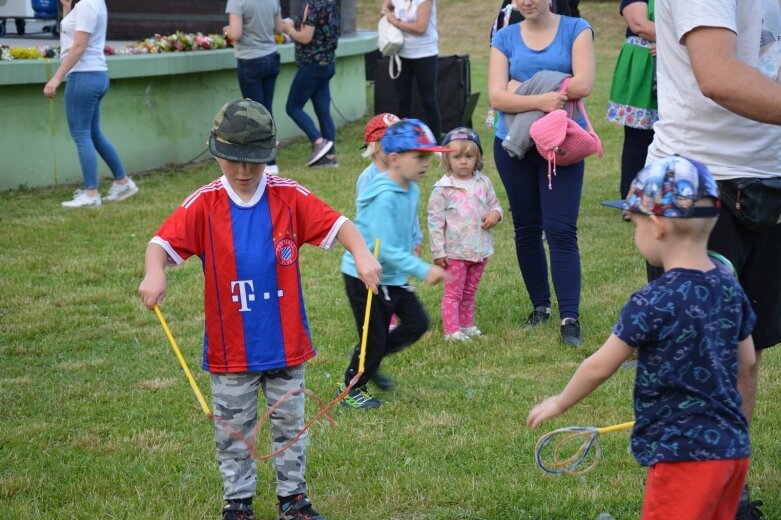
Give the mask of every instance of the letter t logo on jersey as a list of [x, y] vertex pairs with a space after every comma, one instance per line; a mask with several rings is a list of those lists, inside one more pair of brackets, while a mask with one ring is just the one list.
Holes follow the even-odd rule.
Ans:
[[[236, 281], [231, 281], [231, 285], [232, 301], [236, 303], [240, 302], [241, 306], [238, 312], [247, 312], [252, 310], [247, 306], [248, 302], [255, 302], [254, 287], [253, 280], [238, 280]], [[236, 289], [238, 286], [238, 294], [236, 294]]]

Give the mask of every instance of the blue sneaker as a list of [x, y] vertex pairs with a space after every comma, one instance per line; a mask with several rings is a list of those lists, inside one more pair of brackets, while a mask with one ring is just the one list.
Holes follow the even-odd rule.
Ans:
[[[354, 409], [371, 409], [381, 407], [381, 401], [375, 397], [367, 390], [366, 386], [352, 388], [340, 403], [343, 406]], [[347, 386], [343, 384], [339, 386], [338, 394], [342, 394]]]

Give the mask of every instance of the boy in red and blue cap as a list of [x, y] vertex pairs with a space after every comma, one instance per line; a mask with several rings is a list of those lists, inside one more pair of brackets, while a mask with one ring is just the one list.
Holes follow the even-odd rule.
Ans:
[[643, 520], [665, 520], [734, 519], [746, 479], [751, 451], [747, 420], [742, 411], [738, 380], [746, 379], [756, 359], [751, 335], [756, 319], [750, 303], [733, 273], [710, 258], [706, 246], [719, 212], [718, 187], [705, 165], [676, 155], [650, 164], [637, 174], [622, 209], [636, 226], [635, 241], [638, 249], [650, 264], [663, 267], [664, 274], [633, 294], [620, 313], [610, 337], [600, 349], [581, 364], [561, 394], [549, 398], [531, 410], [526, 424], [532, 427], [561, 414], [582, 400], [613, 374], [635, 350], [638, 356], [634, 395], [635, 423], [630, 443], [637, 462], [649, 468], [642, 514]]
[[[387, 157], [388, 169], [387, 175], [378, 175], [358, 197], [355, 223], [367, 244], [372, 248], [376, 238], [381, 239], [378, 258], [383, 268], [379, 294], [373, 301], [369, 320], [366, 349], [365, 371], [342, 402], [344, 406], [356, 409], [377, 408], [382, 403], [368, 392], [365, 385], [375, 374], [385, 356], [398, 352], [416, 342], [428, 329], [429, 319], [422, 305], [408, 284], [408, 278], [413, 277], [432, 285], [445, 279], [445, 272], [441, 267], [429, 264], [413, 254], [413, 228], [418, 214], [419, 192], [418, 181], [422, 180], [430, 165], [431, 155], [435, 152], [450, 152], [448, 148], [439, 146], [430, 129], [420, 120], [408, 119], [393, 123], [379, 141]], [[353, 254], [344, 253], [341, 265], [346, 291], [354, 316], [360, 341], [363, 325], [367, 296], [365, 285], [358, 279]], [[356, 347], [339, 393], [347, 387], [358, 372], [360, 348]], [[390, 318], [395, 313], [401, 323], [389, 333]]]

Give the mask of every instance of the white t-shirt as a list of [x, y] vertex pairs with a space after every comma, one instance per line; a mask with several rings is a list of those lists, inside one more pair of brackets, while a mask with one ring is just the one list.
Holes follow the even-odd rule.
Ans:
[[82, 56], [69, 72], [108, 71], [104, 55], [107, 23], [107, 8], [104, 0], [80, 0], [61, 22], [60, 35], [61, 58], [65, 58], [73, 44], [76, 31], [85, 32], [90, 34], [87, 46]]
[[758, 68], [763, 13], [760, 0], [657, 0], [655, 4], [655, 19], [657, 35], [657, 57], [658, 99], [660, 120], [654, 125], [655, 138], [648, 150], [647, 163], [678, 153], [700, 161], [708, 166], [716, 179], [726, 179], [740, 177], [766, 177], [781, 176], [781, 126], [760, 123], [735, 114], [702, 95], [693, 72], [687, 49], [681, 42], [684, 36], [692, 30], [702, 26], [727, 28], [737, 35], [737, 58], [753, 67]]
[[429, 57], [438, 55], [438, 35], [436, 23], [436, 4], [435, 0], [392, 0], [395, 15], [403, 22], [415, 22], [417, 18], [417, 10], [420, 5], [427, 1], [431, 2], [431, 12], [425, 34], [419, 35], [403, 31], [404, 42], [399, 54], [402, 58], [415, 59]]

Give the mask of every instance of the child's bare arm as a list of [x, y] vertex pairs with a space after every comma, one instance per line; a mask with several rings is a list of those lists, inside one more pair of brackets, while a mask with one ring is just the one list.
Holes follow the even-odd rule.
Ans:
[[738, 388], [745, 388], [745, 381], [750, 378], [750, 375], [756, 362], [756, 353], [753, 338], [750, 334], [748, 337], [738, 343], [738, 378], [737, 382]]
[[544, 421], [562, 414], [587, 396], [611, 376], [632, 353], [633, 349], [622, 340], [612, 334], [599, 350], [583, 361], [562, 392], [558, 395], [550, 397], [532, 409], [527, 419], [527, 426], [534, 428]]
[[165, 250], [159, 245], [151, 242], [147, 247], [145, 258], [145, 269], [146, 275], [139, 287], [139, 294], [145, 306], [150, 309], [153, 309], [155, 305], [161, 303], [166, 294], [167, 286], [165, 267], [168, 256]]
[[337, 234], [337, 239], [353, 256], [355, 261], [357, 273], [360, 278], [373, 293], [377, 295], [382, 273], [382, 269], [380, 264], [374, 257], [367, 247], [363, 237], [352, 222], [348, 221], [342, 224]]

